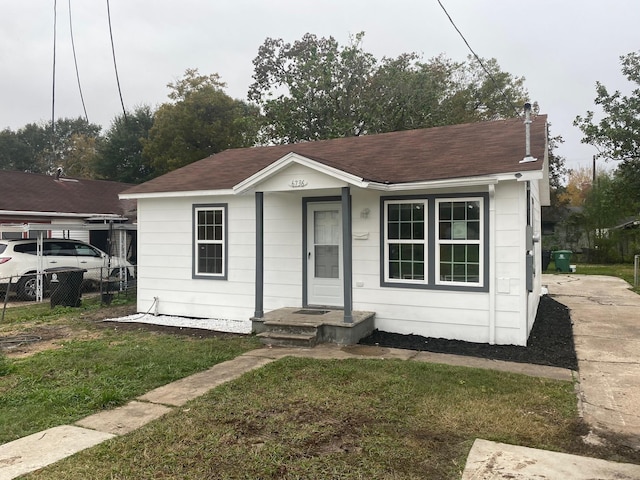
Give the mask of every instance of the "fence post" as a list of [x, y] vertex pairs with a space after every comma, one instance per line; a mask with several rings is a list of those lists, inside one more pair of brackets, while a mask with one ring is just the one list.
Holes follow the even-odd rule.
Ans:
[[11, 276], [7, 285], [7, 287], [5, 295], [4, 304], [2, 312], [2, 316], [1, 321], [4, 321], [5, 314], [6, 308], [8, 302], [8, 298], [13, 277]]
[[634, 257], [634, 288], [638, 287], [639, 283], [639, 274], [638, 270], [639, 270], [640, 259], [640, 255], [636, 254]]

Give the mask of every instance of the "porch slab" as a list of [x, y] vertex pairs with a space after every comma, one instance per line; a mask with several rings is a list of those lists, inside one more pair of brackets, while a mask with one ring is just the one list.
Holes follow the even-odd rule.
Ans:
[[285, 307], [268, 312], [261, 318], [252, 318], [252, 328], [254, 332], [263, 338], [263, 343], [285, 345], [278, 341], [279, 335], [283, 340], [288, 336], [299, 334], [304, 335], [315, 335], [315, 344], [322, 343], [333, 343], [343, 345], [351, 345], [356, 344], [363, 338], [371, 334], [374, 329], [375, 312], [361, 311], [352, 312], [353, 321], [349, 323], [344, 323], [344, 311], [333, 309], [315, 309], [295, 307]]

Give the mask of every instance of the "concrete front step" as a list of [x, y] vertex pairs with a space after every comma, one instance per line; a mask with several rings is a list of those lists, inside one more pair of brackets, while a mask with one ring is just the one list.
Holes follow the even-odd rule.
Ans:
[[276, 321], [265, 321], [264, 323], [265, 331], [274, 333], [291, 334], [310, 335], [317, 336], [318, 330], [323, 325], [316, 323], [304, 323], [298, 322]]
[[262, 343], [266, 345], [297, 347], [312, 347], [316, 345], [317, 338], [317, 334], [293, 333], [278, 332], [270, 331], [266, 331], [257, 335]]

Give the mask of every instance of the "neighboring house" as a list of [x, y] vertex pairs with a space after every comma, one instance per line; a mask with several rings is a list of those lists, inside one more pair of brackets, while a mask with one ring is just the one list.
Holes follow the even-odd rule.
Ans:
[[[38, 231], [46, 230], [46, 237], [67, 237], [89, 242], [106, 251], [108, 230], [90, 231], [86, 225], [112, 222], [119, 223], [135, 221], [135, 202], [118, 199], [118, 194], [132, 186], [128, 184], [108, 181], [68, 178], [57, 174], [52, 176], [14, 171], [0, 171], [0, 238], [36, 237], [36, 227]], [[14, 225], [27, 224], [33, 231], [18, 231]], [[78, 225], [78, 230], [72, 230], [73, 225]]]
[[190, 317], [247, 320], [284, 307], [330, 307], [343, 310], [344, 321], [350, 324], [356, 311], [375, 311], [375, 327], [384, 331], [485, 343], [525, 345], [534, 321], [541, 292], [540, 206], [549, 202], [546, 116], [540, 115], [531, 122], [513, 119], [294, 144], [227, 150], [125, 191], [119, 198], [138, 201], [138, 310]]

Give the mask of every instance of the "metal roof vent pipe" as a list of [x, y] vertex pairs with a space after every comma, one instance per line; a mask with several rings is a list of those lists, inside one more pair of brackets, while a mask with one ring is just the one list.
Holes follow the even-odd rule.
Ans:
[[537, 158], [531, 157], [531, 122], [532, 124], [531, 115], [531, 104], [527, 102], [524, 106], [525, 118], [524, 125], [525, 123], [525, 157], [518, 163], [527, 163], [537, 161]]

